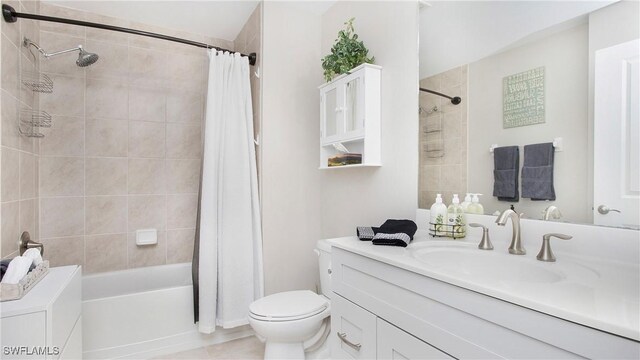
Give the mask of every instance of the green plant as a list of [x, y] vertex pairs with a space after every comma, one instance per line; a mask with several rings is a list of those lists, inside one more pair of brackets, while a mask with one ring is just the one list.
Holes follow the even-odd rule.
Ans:
[[362, 41], [358, 40], [358, 36], [354, 30], [353, 22], [356, 18], [352, 18], [344, 23], [345, 29], [338, 32], [338, 37], [331, 49], [331, 53], [322, 59], [322, 67], [324, 70], [324, 76], [326, 81], [331, 81], [336, 75], [343, 74], [347, 72], [355, 67], [364, 63], [374, 63], [375, 57], [368, 57], [368, 50]]

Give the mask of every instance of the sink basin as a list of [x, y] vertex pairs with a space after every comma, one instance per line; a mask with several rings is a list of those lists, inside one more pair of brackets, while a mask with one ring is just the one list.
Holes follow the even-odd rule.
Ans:
[[517, 256], [497, 251], [488, 251], [480, 250], [472, 244], [464, 243], [443, 242], [427, 246], [419, 247], [412, 252], [412, 256], [433, 270], [442, 273], [480, 282], [486, 281], [508, 283], [555, 283], [566, 278], [565, 274], [553, 268], [553, 264], [538, 264], [537, 260], [521, 256]]

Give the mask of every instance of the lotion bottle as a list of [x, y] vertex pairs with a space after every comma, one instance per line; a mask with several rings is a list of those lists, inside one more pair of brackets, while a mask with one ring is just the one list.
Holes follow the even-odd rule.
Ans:
[[470, 204], [471, 206], [472, 200], [471, 193], [466, 193], [466, 195], [464, 201], [460, 204], [461, 208], [462, 206], [463, 212], [468, 212], [468, 208]]
[[448, 224], [447, 228], [449, 232], [448, 235], [454, 238], [454, 239], [463, 238], [466, 236], [466, 221], [464, 213], [460, 205], [458, 194], [453, 195], [452, 203], [447, 210], [447, 222]]
[[441, 194], [437, 194], [435, 203], [431, 206], [430, 211], [430, 217], [429, 232], [431, 236], [441, 236], [445, 235], [444, 231], [447, 223], [447, 206], [443, 203]]
[[468, 208], [467, 213], [482, 214], [484, 214], [484, 210], [483, 205], [479, 203], [479, 196], [483, 195], [481, 194], [473, 194], [472, 202], [470, 206]]

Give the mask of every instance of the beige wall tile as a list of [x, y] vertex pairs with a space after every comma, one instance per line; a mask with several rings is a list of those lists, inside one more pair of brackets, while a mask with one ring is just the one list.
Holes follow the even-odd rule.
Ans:
[[167, 195], [167, 229], [174, 229], [195, 228], [196, 222], [198, 199], [198, 194], [181, 194], [177, 195]]
[[200, 167], [201, 159], [191, 159], [187, 160], [183, 159], [183, 160], [166, 160], [167, 182], [167, 193], [171, 194], [188, 193], [198, 193], [200, 175]]
[[37, 160], [35, 156], [29, 153], [21, 152], [20, 155], [20, 199], [31, 199], [36, 197], [36, 190], [37, 186], [36, 181], [36, 172]]
[[20, 201], [20, 227], [19, 231], [21, 235], [23, 231], [27, 231], [31, 234], [32, 239], [37, 240], [36, 217], [36, 199], [31, 199], [27, 200]]
[[166, 230], [166, 195], [130, 195], [128, 198], [128, 229], [130, 233], [140, 229], [154, 228], [160, 230]]
[[[87, 40], [95, 40], [116, 43], [116, 44], [127, 45], [128, 43], [129, 34], [114, 31], [92, 28], [86, 28], [86, 36]], [[101, 15], [92, 13], [86, 13], [86, 17], [87, 21], [102, 23], [122, 27], [130, 27], [130, 22], [124, 19], [120, 19]]]
[[200, 158], [202, 146], [201, 135], [201, 127], [198, 125], [194, 126], [181, 124], [167, 123], [166, 150], [166, 154], [167, 158], [177, 159], [196, 158]]
[[45, 250], [43, 258], [49, 261], [51, 267], [70, 265], [84, 265], [84, 253], [85, 245], [83, 236], [77, 236], [73, 237], [66, 237], [41, 239]]
[[132, 121], [129, 124], [129, 157], [150, 158], [161, 158], [165, 157], [165, 124], [163, 123]]
[[40, 139], [40, 155], [66, 156], [83, 156], [85, 144], [85, 122], [83, 117], [76, 117], [56, 116], [55, 123], [51, 128], [42, 130], [45, 137]]
[[[441, 165], [441, 188], [445, 191], [457, 191], [461, 186], [461, 178], [460, 180], [461, 166], [459, 165]], [[451, 199], [447, 199], [448, 202]]]
[[137, 246], [135, 242], [136, 241], [136, 237], [135, 233], [129, 233], [128, 240], [128, 268], [134, 268], [166, 264], [166, 253], [167, 249], [166, 236], [166, 231], [158, 231], [158, 243], [154, 245]]
[[[83, 77], [75, 77], [67, 75], [47, 74], [54, 83], [54, 96], [46, 94], [50, 96], [40, 96], [40, 109], [46, 110], [50, 115], [65, 116], [71, 116], [80, 117], [85, 115], [85, 81]], [[59, 97], [64, 96], [64, 101]], [[76, 66], [71, 63], [70, 66]]]
[[0, 79], [1, 80], [0, 87], [18, 99], [19, 93], [18, 77], [19, 73], [19, 58], [20, 54], [17, 48], [7, 37], [3, 35], [0, 48], [2, 55], [0, 59], [1, 69], [2, 69]]
[[3, 202], [1, 205], [1, 210], [2, 214], [1, 221], [2, 226], [1, 231], [2, 240], [1, 241], [1, 248], [2, 246], [0, 257], [4, 257], [18, 250], [18, 243], [20, 235], [19, 204], [18, 200], [11, 202]]
[[49, 197], [40, 199], [40, 238], [45, 238], [84, 235], [84, 215], [85, 211], [84, 201], [84, 197]]
[[2, 140], [1, 144], [4, 146], [8, 146], [17, 149], [20, 145], [20, 134], [18, 131], [19, 118], [18, 120], [18, 102], [9, 92], [2, 90], [0, 99], [2, 103], [1, 110], [1, 126]]
[[[7, 37], [13, 44], [18, 45], [20, 42], [19, 23], [9, 23], [3, 20], [0, 25], [1, 33]], [[19, 9], [20, 5], [19, 1], [15, 0], [7, 0], [2, 3], [13, 7], [15, 9]]]
[[42, 196], [80, 196], [84, 195], [84, 158], [72, 157], [40, 157], [39, 170], [40, 185], [39, 189]]
[[89, 235], [96, 234], [103, 234], [126, 233], [127, 229], [127, 196], [98, 196], [96, 197], [86, 197], [85, 203], [86, 205], [85, 234]]
[[167, 122], [194, 123], [200, 124], [203, 118], [203, 95], [200, 93], [187, 93], [175, 91], [168, 94], [166, 106], [166, 116]]
[[129, 87], [129, 119], [132, 120], [146, 121], [163, 122], [165, 121], [166, 100], [166, 90], [158, 88], [147, 88]]
[[193, 81], [194, 70], [205, 69], [205, 65], [207, 62], [207, 57], [204, 53], [197, 55], [193, 55], [176, 52], [169, 52], [166, 56], [166, 72], [169, 76], [169, 80], [176, 79], [190, 79]]
[[85, 187], [86, 195], [127, 195], [128, 160], [124, 158], [86, 158], [85, 171]]
[[164, 194], [166, 191], [165, 161], [162, 159], [129, 159], [128, 166], [128, 194]]
[[[40, 11], [41, 15], [45, 15], [66, 18], [71, 18], [77, 20], [85, 20], [85, 13], [80, 11], [58, 6], [44, 2], [40, 4]], [[40, 27], [42, 31], [47, 31], [54, 32], [82, 37], [85, 35], [85, 28], [80, 26], [71, 26], [66, 24], [62, 24], [50, 22], [42, 22]]]
[[121, 157], [126, 157], [128, 153], [128, 136], [129, 128], [128, 121], [97, 119], [87, 119], [86, 124], [85, 146], [86, 156], [98, 156]]
[[195, 236], [195, 229], [181, 229], [179, 230], [171, 230], [167, 231], [167, 263], [178, 263], [191, 262], [193, 255]]
[[85, 241], [86, 251], [85, 273], [91, 273], [111, 271], [122, 270], [127, 268], [127, 234], [113, 234], [111, 235], [99, 235], [87, 236]]
[[88, 78], [86, 82], [86, 116], [97, 118], [120, 119], [127, 119], [128, 97], [128, 88], [126, 83], [119, 81], [102, 79]]
[[117, 78], [121, 80], [126, 80], [128, 73], [128, 68], [126, 59], [128, 58], [128, 48], [129, 47], [113, 43], [91, 40], [86, 41], [85, 49], [90, 52], [95, 53], [99, 55], [99, 59], [97, 62], [86, 68], [87, 78]]
[[20, 155], [19, 151], [4, 147], [3, 146], [1, 156], [1, 167], [2, 165], [1, 174], [1, 199], [3, 202], [17, 200], [20, 198], [19, 185], [20, 187], [19, 164]]
[[[164, 85], [166, 76], [165, 74], [166, 68], [165, 53], [157, 51], [131, 47], [133, 48], [129, 48], [129, 80], [131, 85], [138, 86], [155, 87]], [[133, 37], [132, 36], [129, 40], [139, 40]]]
[[[37, 109], [37, 104], [36, 100], [39, 98], [37, 93], [25, 86], [24, 87], [21, 82], [18, 84], [19, 90], [19, 99], [23, 107], [33, 109]], [[35, 62], [38, 60], [33, 58], [30, 53], [26, 54], [22, 53], [19, 57], [20, 67], [20, 80], [30, 73], [33, 74], [38, 73], [38, 68]], [[22, 47], [23, 51], [26, 51], [26, 48]]]

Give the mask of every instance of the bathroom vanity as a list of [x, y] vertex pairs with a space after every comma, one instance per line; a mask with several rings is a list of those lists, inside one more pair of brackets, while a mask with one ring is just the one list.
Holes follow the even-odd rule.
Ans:
[[21, 299], [1, 303], [1, 327], [2, 359], [82, 359], [81, 298], [81, 267], [74, 265], [50, 268], [49, 273], [28, 293]]
[[[556, 242], [558, 259], [554, 264], [535, 260], [541, 242], [533, 234], [550, 226], [568, 226], [574, 233], [574, 240], [581, 241], [583, 234], [578, 225], [543, 224], [522, 233], [528, 252], [522, 256], [507, 254], [508, 233], [491, 225], [493, 217], [477, 216], [473, 221], [484, 221], [493, 233], [495, 250], [487, 251], [476, 248], [481, 237], [469, 236], [464, 240], [438, 240], [429, 237], [422, 229], [407, 248], [376, 246], [351, 236], [332, 240], [332, 333], [330, 338], [333, 358], [432, 358], [529, 358], [548, 359], [571, 358], [639, 358], [640, 351], [638, 263], [608, 261], [605, 249], [603, 259], [586, 256], [571, 256], [565, 243]], [[573, 247], [590, 248], [589, 239]], [[629, 243], [630, 249], [637, 245]]]

